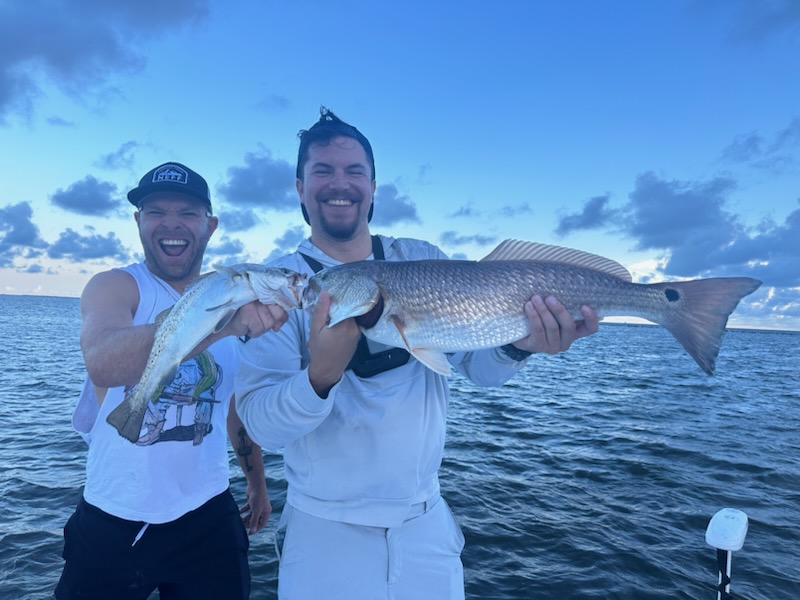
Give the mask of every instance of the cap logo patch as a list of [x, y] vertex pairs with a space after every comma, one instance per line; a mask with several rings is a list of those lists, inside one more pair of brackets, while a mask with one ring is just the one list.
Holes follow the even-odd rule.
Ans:
[[188, 176], [187, 172], [183, 169], [173, 164], [168, 164], [159, 168], [154, 172], [152, 181], [153, 183], [164, 182], [169, 182], [187, 184]]

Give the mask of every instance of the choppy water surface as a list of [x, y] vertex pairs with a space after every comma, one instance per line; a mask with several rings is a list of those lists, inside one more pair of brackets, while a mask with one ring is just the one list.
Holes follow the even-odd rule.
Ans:
[[[468, 597], [483, 599], [714, 599], [716, 580], [715, 553], [703, 540], [708, 519], [723, 506], [746, 511], [751, 522], [744, 548], [733, 555], [734, 598], [771, 600], [800, 598], [800, 436], [798, 432], [800, 345], [799, 333], [733, 330], [726, 334], [714, 378], [704, 375], [664, 329], [648, 326], [602, 325], [600, 334], [579, 342], [567, 355], [536, 357], [521, 375], [501, 389], [481, 389], [454, 377], [447, 451], [442, 471], [442, 488], [464, 531], [468, 543], [464, 553]], [[71, 430], [70, 417], [83, 377], [78, 338], [80, 319], [77, 299], [0, 296], [0, 495], [0, 599], [33, 600], [49, 598], [61, 570], [62, 529], [80, 495], [85, 455], [84, 442]], [[253, 600], [275, 599], [277, 565], [271, 539], [284, 498], [281, 457], [268, 454], [266, 460], [275, 515], [268, 529], [252, 538]], [[234, 496], [244, 498], [244, 480], [231, 458]]]

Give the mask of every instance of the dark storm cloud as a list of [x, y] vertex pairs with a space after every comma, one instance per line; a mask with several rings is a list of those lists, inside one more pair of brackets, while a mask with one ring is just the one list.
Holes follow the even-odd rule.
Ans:
[[91, 175], [71, 185], [65, 190], [58, 189], [50, 198], [52, 203], [66, 210], [79, 214], [90, 216], [102, 216], [107, 217], [120, 209], [120, 201], [117, 195], [117, 186], [109, 182], [99, 181]]
[[145, 0], [134, 2], [109, 2], [105, 0], [27, 0], [0, 3], [0, 124], [6, 123], [9, 115], [15, 112], [29, 117], [33, 113], [36, 102], [41, 96], [43, 83], [52, 83], [64, 93], [81, 98], [99, 92], [113, 73], [132, 73], [142, 68], [146, 62], [140, 50], [142, 40], [153, 38], [204, 18], [208, 13], [208, 0], [176, 0], [168, 2]]
[[244, 158], [244, 166], [230, 167], [227, 172], [229, 182], [218, 185], [217, 190], [231, 206], [259, 208], [284, 212], [299, 210], [297, 194], [295, 188], [295, 167], [285, 161], [273, 159], [267, 150], [260, 153], [247, 153]]
[[38, 256], [48, 245], [40, 236], [38, 227], [32, 221], [33, 212], [29, 202], [21, 202], [17, 204], [0, 207], [0, 267], [6, 267], [11, 266], [14, 258], [18, 256], [31, 257]]
[[581, 212], [562, 216], [555, 231], [557, 235], [562, 236], [566, 235], [574, 231], [598, 229], [606, 227], [613, 222], [616, 214], [615, 210], [609, 208], [609, 195], [595, 197], [586, 201]]
[[374, 200], [374, 210], [372, 224], [379, 226], [390, 226], [402, 222], [420, 222], [415, 205], [407, 195], [399, 195], [397, 188], [394, 184], [384, 184], [377, 187]]
[[111, 232], [104, 236], [93, 233], [93, 229], [89, 227], [90, 235], [82, 235], [69, 228], [59, 235], [59, 239], [49, 247], [47, 253], [50, 258], [57, 259], [66, 259], [72, 262], [80, 262], [86, 260], [111, 258], [122, 262], [129, 260], [129, 255], [115, 234]]

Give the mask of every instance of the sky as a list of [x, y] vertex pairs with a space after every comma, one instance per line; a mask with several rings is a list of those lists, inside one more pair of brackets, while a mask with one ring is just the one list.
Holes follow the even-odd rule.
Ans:
[[750, 276], [764, 281], [760, 289], [743, 300], [728, 323], [732, 326], [800, 330], [800, 3], [795, 0], [508, 0], [459, 2], [340, 0], [0, 0], [0, 293], [78, 297], [92, 274], [143, 259], [127, 193], [148, 170], [166, 161], [180, 161], [207, 178], [220, 225], [208, 247], [204, 271], [219, 263], [261, 262], [290, 251], [310, 232], [301, 217], [294, 179], [298, 131], [312, 126], [324, 105], [365, 133], [375, 150], [377, 185], [371, 232], [430, 240], [452, 257], [478, 260], [507, 237], [572, 247], [612, 258], [628, 268], [638, 283], [718, 276]]

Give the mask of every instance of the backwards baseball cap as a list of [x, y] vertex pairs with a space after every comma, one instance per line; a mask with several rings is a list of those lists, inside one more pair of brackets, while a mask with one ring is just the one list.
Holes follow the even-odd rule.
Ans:
[[186, 194], [204, 202], [211, 211], [211, 203], [208, 184], [202, 176], [182, 164], [175, 162], [169, 162], [156, 167], [143, 176], [139, 182], [139, 185], [128, 192], [127, 197], [130, 202], [138, 208], [145, 197], [150, 194], [158, 192], [172, 192]]

